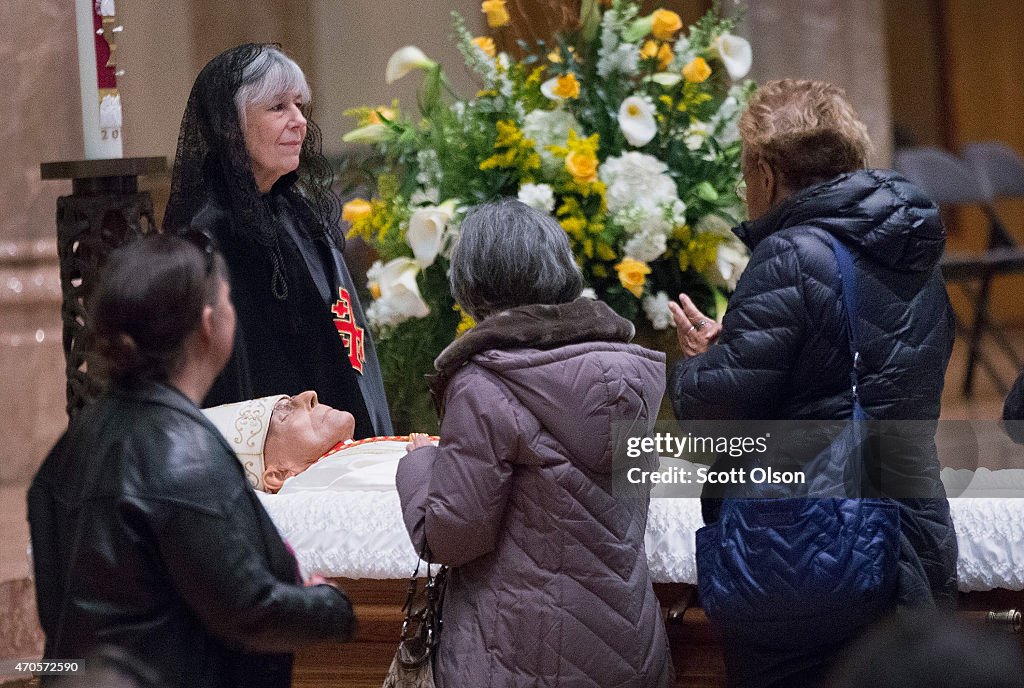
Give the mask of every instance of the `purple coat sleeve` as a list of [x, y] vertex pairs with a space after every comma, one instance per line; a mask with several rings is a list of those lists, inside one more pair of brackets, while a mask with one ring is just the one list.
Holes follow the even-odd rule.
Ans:
[[433, 562], [457, 567], [489, 552], [494, 548], [501, 526], [509, 493], [519, 434], [518, 413], [505, 386], [479, 369], [471, 366], [453, 379], [447, 393], [446, 412], [441, 428], [439, 446], [416, 449], [400, 461], [396, 478], [405, 523], [417, 552], [426, 544]]

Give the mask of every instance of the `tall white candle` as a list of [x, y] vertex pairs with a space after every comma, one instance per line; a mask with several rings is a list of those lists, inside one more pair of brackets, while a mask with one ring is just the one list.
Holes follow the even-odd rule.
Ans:
[[[96, 5], [94, 0], [75, 0], [77, 28], [84, 151], [86, 159], [106, 159], [123, 157], [121, 130], [121, 118], [120, 99], [116, 89], [104, 88], [102, 94], [99, 84], [96, 43], [98, 30], [95, 24]], [[114, 2], [110, 1], [106, 5], [112, 7]]]

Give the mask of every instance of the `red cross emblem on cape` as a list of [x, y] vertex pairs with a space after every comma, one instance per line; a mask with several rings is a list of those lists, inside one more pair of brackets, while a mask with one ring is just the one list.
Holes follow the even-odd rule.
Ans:
[[349, 362], [355, 371], [362, 374], [365, 360], [364, 335], [364, 330], [356, 324], [351, 304], [351, 299], [347, 290], [339, 287], [339, 299], [331, 308], [331, 312], [335, 315], [334, 324], [348, 352]]

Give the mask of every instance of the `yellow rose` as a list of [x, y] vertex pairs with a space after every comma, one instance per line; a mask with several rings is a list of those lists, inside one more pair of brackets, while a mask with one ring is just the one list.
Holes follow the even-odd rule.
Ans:
[[615, 265], [621, 285], [639, 299], [643, 292], [646, 275], [650, 274], [651, 270], [649, 266], [642, 262], [626, 256], [622, 261]]
[[497, 28], [505, 25], [510, 22], [510, 16], [507, 10], [505, 0], [484, 0], [481, 5], [481, 11], [486, 14], [487, 23], [490, 28]]
[[641, 58], [646, 60], [657, 57], [658, 51], [658, 43], [653, 40], [647, 40], [642, 46], [640, 54]]
[[360, 198], [356, 198], [344, 204], [342, 214], [342, 219], [350, 224], [354, 224], [359, 221], [369, 216], [372, 212], [372, 206], [369, 201]]
[[496, 56], [496, 48], [494, 40], [490, 37], [484, 36], [473, 38], [473, 44], [481, 50], [487, 55], [492, 58]]
[[700, 83], [706, 81], [711, 74], [711, 69], [706, 61], [703, 57], [697, 57], [683, 67], [682, 72], [683, 76], [687, 82], [694, 83]]
[[575, 182], [580, 183], [590, 183], [597, 180], [598, 159], [593, 156], [575, 152], [570, 152], [565, 159], [565, 166], [572, 176]]
[[574, 73], [570, 73], [558, 77], [556, 85], [552, 92], [563, 99], [578, 98], [580, 91], [580, 85]]
[[674, 39], [674, 34], [682, 28], [682, 21], [679, 15], [673, 11], [662, 9], [658, 9], [653, 13], [652, 18], [653, 19], [651, 31], [655, 38], [664, 41], [668, 41]]
[[670, 47], [667, 43], [663, 43], [657, 53], [657, 57], [659, 61], [659, 69], [663, 71], [667, 69], [673, 59], [674, 55]]

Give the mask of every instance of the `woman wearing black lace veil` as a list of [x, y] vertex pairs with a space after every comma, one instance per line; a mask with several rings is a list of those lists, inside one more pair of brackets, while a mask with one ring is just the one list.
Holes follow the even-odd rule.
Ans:
[[340, 250], [345, 242], [338, 225], [340, 204], [330, 187], [333, 173], [322, 153], [320, 130], [306, 117], [309, 89], [301, 69], [275, 45], [247, 44], [225, 51], [207, 64], [195, 81], [182, 121], [164, 229], [171, 232], [189, 228], [211, 232], [229, 265], [233, 301], [239, 317], [234, 355], [204, 401], [209, 406], [274, 394], [297, 394], [311, 388], [324, 403], [351, 412], [356, 420], [355, 438], [392, 433], [380, 370], [366, 321]]

